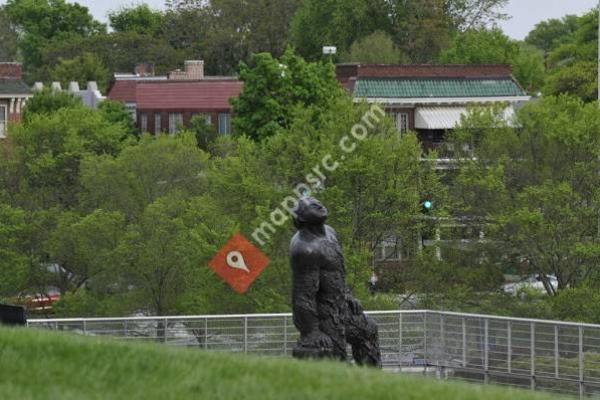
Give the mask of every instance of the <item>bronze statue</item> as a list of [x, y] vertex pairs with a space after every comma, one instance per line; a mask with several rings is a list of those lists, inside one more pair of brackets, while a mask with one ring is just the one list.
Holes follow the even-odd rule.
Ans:
[[346, 361], [347, 356], [346, 349], [347, 343], [351, 344], [353, 357], [357, 364], [381, 367], [377, 325], [365, 315], [359, 301], [355, 299], [346, 284], [344, 257], [334, 229], [325, 224], [328, 214], [327, 209], [317, 200], [311, 197], [301, 198], [294, 212], [294, 223], [298, 231], [291, 240], [290, 251], [293, 280], [293, 292], [292, 296], [294, 323], [301, 335], [293, 352], [295, 358], [333, 358]]

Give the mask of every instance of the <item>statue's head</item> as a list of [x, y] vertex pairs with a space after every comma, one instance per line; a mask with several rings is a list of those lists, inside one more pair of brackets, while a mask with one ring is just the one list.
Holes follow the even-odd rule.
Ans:
[[299, 229], [305, 226], [316, 226], [324, 224], [328, 215], [328, 210], [316, 199], [312, 197], [304, 197], [299, 200], [298, 204], [294, 210], [295, 217], [294, 218], [294, 225]]

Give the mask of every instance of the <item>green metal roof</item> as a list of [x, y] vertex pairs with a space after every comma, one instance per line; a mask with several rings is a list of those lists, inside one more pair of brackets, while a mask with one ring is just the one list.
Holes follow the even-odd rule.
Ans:
[[381, 98], [439, 98], [517, 96], [523, 96], [527, 94], [511, 79], [371, 79], [359, 78], [356, 83], [354, 97]]
[[0, 96], [5, 95], [24, 95], [32, 93], [31, 89], [21, 80], [9, 79], [0, 79]]

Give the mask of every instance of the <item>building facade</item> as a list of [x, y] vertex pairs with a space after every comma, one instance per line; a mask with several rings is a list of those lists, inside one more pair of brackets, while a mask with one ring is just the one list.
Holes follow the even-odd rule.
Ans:
[[204, 76], [204, 61], [195, 60], [185, 61], [185, 69], [173, 71], [165, 76], [155, 76], [153, 68], [150, 64], [139, 64], [134, 74], [115, 74], [115, 81], [108, 94], [108, 99], [124, 102], [132, 114], [140, 131], [154, 134], [167, 133], [173, 134], [185, 127], [189, 126], [191, 120], [196, 116], [201, 116], [221, 134], [229, 134], [232, 130], [232, 109], [229, 99], [238, 97], [242, 90], [244, 84], [235, 77]]
[[22, 65], [19, 63], [12, 63], [2, 62], [0, 65], [0, 140], [6, 137], [8, 125], [15, 122], [20, 122], [23, 109], [28, 99], [33, 95], [31, 90], [22, 80]]
[[511, 119], [516, 109], [531, 99], [515, 79], [509, 65], [390, 65], [340, 64], [337, 67], [337, 77], [340, 82], [353, 96], [356, 102], [363, 101], [382, 104], [393, 119], [399, 132], [415, 131], [425, 150], [446, 151], [442, 147], [446, 133], [454, 129], [460, 122], [462, 116], [467, 114], [469, 106], [502, 102], [507, 104], [504, 118]]

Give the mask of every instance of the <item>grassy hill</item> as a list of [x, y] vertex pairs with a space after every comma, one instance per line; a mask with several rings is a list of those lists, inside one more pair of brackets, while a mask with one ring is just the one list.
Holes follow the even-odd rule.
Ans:
[[253, 400], [322, 399], [332, 400], [397, 399], [407, 400], [452, 399], [518, 400], [551, 398], [527, 392], [436, 381], [431, 379], [409, 377], [328, 362], [302, 362], [295, 360], [276, 359], [204, 352], [190, 349], [176, 349], [154, 344], [143, 345], [21, 329], [0, 328], [0, 398], [20, 400], [33, 399], [211, 399]]

